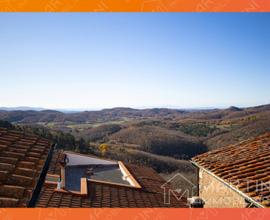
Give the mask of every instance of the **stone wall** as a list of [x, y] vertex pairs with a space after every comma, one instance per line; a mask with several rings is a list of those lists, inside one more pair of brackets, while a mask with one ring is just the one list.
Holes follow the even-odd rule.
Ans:
[[242, 208], [246, 207], [246, 203], [244, 198], [239, 194], [211, 175], [201, 169], [200, 168], [199, 175], [199, 195], [205, 202], [205, 208]]

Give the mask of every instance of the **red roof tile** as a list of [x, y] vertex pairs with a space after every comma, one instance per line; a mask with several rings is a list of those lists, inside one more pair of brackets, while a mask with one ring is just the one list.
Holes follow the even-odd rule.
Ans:
[[52, 145], [49, 141], [39, 137], [22, 133], [14, 130], [8, 130], [0, 127], [0, 207], [26, 207], [30, 200], [34, 191], [50, 149]]
[[256, 201], [266, 206], [270, 206], [270, 136], [270, 132], [252, 139], [246, 140], [239, 143], [208, 152], [195, 157], [192, 159], [195, 163], [211, 172], [247, 195]]

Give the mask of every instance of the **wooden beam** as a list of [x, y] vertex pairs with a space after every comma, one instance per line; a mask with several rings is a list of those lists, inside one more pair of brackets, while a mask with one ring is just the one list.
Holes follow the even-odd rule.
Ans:
[[81, 195], [88, 195], [87, 180], [86, 178], [81, 178]]

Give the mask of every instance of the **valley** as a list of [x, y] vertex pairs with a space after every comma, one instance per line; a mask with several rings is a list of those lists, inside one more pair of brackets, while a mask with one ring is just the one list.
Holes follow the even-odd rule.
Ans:
[[[231, 107], [227, 109], [191, 110], [159, 109], [146, 109], [142, 110], [127, 108], [122, 108], [106, 109], [99, 111], [94, 111], [71, 113], [65, 113], [57, 111], [49, 110], [34, 111], [30, 110], [24, 111], [0, 111], [0, 120], [11, 122], [17, 128], [42, 135], [47, 138], [52, 139], [58, 143], [58, 148], [80, 152], [94, 154], [98, 156], [119, 160], [135, 164], [152, 167], [166, 178], [171, 176], [174, 172], [179, 172], [187, 176], [192, 180], [195, 172], [194, 167], [190, 164], [189, 160], [193, 157], [204, 152], [238, 142], [256, 136], [265, 132], [270, 131], [270, 105], [265, 105], [249, 108], [243, 108]], [[100, 149], [101, 145], [106, 146], [103, 153]]]

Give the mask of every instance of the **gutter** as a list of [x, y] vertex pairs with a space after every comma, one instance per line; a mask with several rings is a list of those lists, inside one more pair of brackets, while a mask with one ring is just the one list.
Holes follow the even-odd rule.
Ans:
[[194, 165], [200, 169], [201, 169], [218, 180], [228, 187], [229, 188], [236, 192], [246, 199], [247, 200], [252, 203], [258, 207], [263, 208], [265, 208], [265, 206], [264, 206], [260, 203], [248, 196], [244, 193], [236, 188], [232, 185], [226, 182], [222, 179], [214, 174], [208, 170], [202, 167], [198, 164], [195, 162], [191, 160], [190, 162]]

